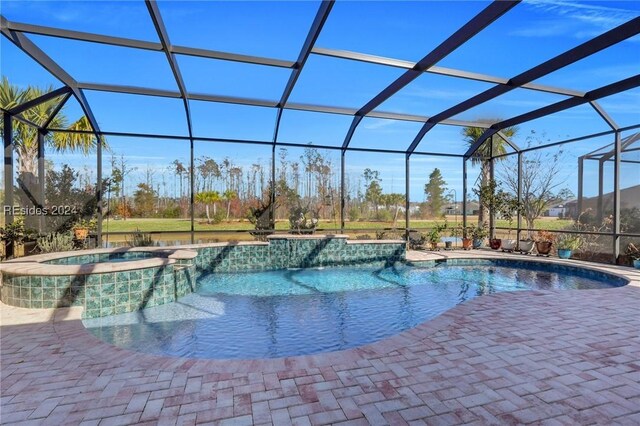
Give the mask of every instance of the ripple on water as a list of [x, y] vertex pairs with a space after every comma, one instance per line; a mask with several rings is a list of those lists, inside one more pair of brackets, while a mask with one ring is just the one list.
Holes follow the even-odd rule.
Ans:
[[145, 309], [138, 312], [84, 320], [85, 326], [100, 339], [127, 349], [163, 355], [203, 358], [267, 358], [317, 353], [345, 349], [377, 341], [413, 327], [440, 314], [458, 304], [478, 296], [504, 291], [586, 289], [614, 287], [621, 284], [590, 277], [538, 268], [517, 268], [489, 265], [421, 267], [403, 265], [395, 268], [332, 268], [213, 274], [200, 278], [198, 292], [184, 297], [177, 302]]

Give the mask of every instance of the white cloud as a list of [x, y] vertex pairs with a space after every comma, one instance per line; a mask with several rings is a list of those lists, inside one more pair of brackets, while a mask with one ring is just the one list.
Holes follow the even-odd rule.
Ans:
[[392, 120], [378, 119], [371, 119], [366, 122], [363, 126], [365, 129], [374, 130], [388, 127], [398, 123], [397, 122]]
[[[554, 37], [560, 35], [570, 36], [579, 39], [589, 38], [622, 24], [638, 16], [638, 11], [624, 8], [599, 5], [583, 2], [571, 2], [559, 0], [525, 0], [524, 4], [544, 14], [546, 19], [534, 21], [534, 24], [513, 30], [510, 35], [526, 37]], [[640, 40], [638, 37], [631, 39], [635, 41]]]

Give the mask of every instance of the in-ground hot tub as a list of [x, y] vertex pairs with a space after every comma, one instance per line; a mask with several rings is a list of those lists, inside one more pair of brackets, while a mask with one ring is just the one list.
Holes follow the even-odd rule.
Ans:
[[8, 261], [0, 265], [2, 276], [1, 299], [5, 304], [27, 308], [47, 308], [77, 306], [84, 307], [83, 317], [90, 318], [124, 313], [171, 302], [193, 291], [195, 287], [195, 251], [181, 249], [121, 248], [47, 254]]
[[362, 264], [392, 264], [405, 259], [406, 243], [398, 240], [374, 241], [347, 241], [347, 235], [285, 235], [270, 235], [267, 242], [252, 242], [197, 244], [179, 247], [103, 249], [32, 256], [3, 263], [0, 267], [4, 284], [0, 290], [0, 297], [5, 304], [27, 308], [47, 308], [73, 306], [85, 307], [83, 315], [86, 319], [121, 314], [171, 302], [196, 290], [196, 277], [215, 272], [232, 272]]
[[97, 263], [120, 262], [131, 261], [161, 257], [165, 257], [166, 253], [158, 251], [154, 252], [152, 251], [129, 250], [125, 251], [120, 251], [104, 253], [85, 254], [68, 256], [42, 261], [42, 263], [57, 265], [81, 265]]

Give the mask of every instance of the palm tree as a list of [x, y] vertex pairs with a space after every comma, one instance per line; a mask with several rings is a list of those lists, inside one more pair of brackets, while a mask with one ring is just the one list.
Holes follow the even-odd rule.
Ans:
[[223, 193], [223, 197], [227, 202], [227, 209], [226, 220], [229, 221], [231, 201], [236, 198], [237, 198], [237, 194], [235, 191], [231, 190], [227, 190]]
[[[24, 191], [18, 191], [17, 195], [23, 207], [28, 207], [34, 203], [33, 195], [27, 192], [39, 193], [44, 176], [38, 176], [38, 129], [17, 120], [12, 120], [13, 140], [14, 150], [16, 154], [16, 170], [18, 182]], [[97, 140], [92, 133], [79, 133], [47, 132], [44, 139], [46, 147], [57, 152], [81, 152], [87, 156], [97, 145]], [[3, 76], [0, 85], [0, 107], [5, 110], [10, 110], [53, 90], [52, 86], [44, 89], [31, 86], [24, 89], [10, 83], [7, 77]], [[41, 127], [52, 115], [62, 97], [38, 104], [21, 113], [21, 117]], [[87, 131], [93, 130], [87, 118], [83, 117], [70, 124], [64, 113], [64, 106], [50, 121], [48, 128]], [[27, 216], [25, 224], [30, 228], [36, 228], [38, 222], [35, 216]], [[1, 126], [4, 132], [4, 121]], [[39, 195], [44, 199], [44, 193]]]
[[[22, 179], [30, 174], [36, 177], [38, 164], [37, 157], [38, 152], [37, 141], [38, 134], [37, 129], [22, 122], [15, 120], [13, 124], [13, 139], [17, 160], [17, 173]], [[86, 155], [96, 147], [97, 143], [93, 134], [50, 132], [45, 136], [45, 142], [48, 146], [58, 152], [74, 152], [79, 151]], [[28, 101], [39, 97], [48, 92], [53, 90], [53, 88], [42, 89], [30, 86], [24, 90], [10, 83], [7, 78], [3, 76], [0, 85], [0, 106], [5, 110], [9, 110]], [[54, 99], [40, 104], [23, 112], [22, 117], [38, 125], [44, 124], [56, 108], [60, 99]], [[49, 124], [49, 128], [88, 131], [92, 131], [91, 125], [85, 116], [70, 124], [64, 113], [64, 106], [56, 115]]]
[[205, 205], [205, 210], [207, 218], [207, 223], [211, 225], [211, 220], [209, 210], [209, 205], [213, 204], [214, 212], [214, 218], [216, 215], [216, 203], [221, 200], [220, 195], [218, 191], [207, 191], [196, 194], [195, 201]]
[[[506, 143], [500, 136], [493, 138], [493, 151], [491, 140], [485, 141], [475, 152], [471, 158], [472, 164], [477, 165], [479, 164], [481, 168], [480, 175], [480, 186], [483, 187], [489, 184], [491, 179], [490, 166], [490, 157], [499, 156], [506, 153]], [[483, 135], [486, 129], [477, 127], [463, 127], [462, 132], [465, 141], [470, 147], [474, 145], [479, 138]], [[483, 225], [489, 216], [488, 210], [483, 204], [481, 199], [480, 204], [478, 223]], [[508, 138], [514, 137], [518, 131], [518, 127], [514, 126], [502, 130], [501, 132]], [[480, 119], [479, 122], [492, 123], [502, 121], [499, 119], [491, 120], [489, 119]], [[495, 160], [501, 160], [506, 157], [500, 157]]]

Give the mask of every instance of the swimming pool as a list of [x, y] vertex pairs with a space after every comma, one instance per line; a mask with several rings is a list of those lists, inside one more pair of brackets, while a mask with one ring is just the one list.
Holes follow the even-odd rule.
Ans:
[[478, 296], [504, 291], [594, 289], [617, 287], [627, 284], [625, 280], [608, 275], [555, 265], [532, 262], [475, 260], [410, 265], [402, 264], [388, 268], [372, 267], [319, 268], [257, 272], [209, 274], [200, 278], [197, 291], [169, 304], [120, 315], [84, 320], [86, 328], [103, 341], [128, 349], [155, 354], [199, 358], [269, 358], [325, 352], [350, 348], [377, 341], [413, 327], [459, 304]]

